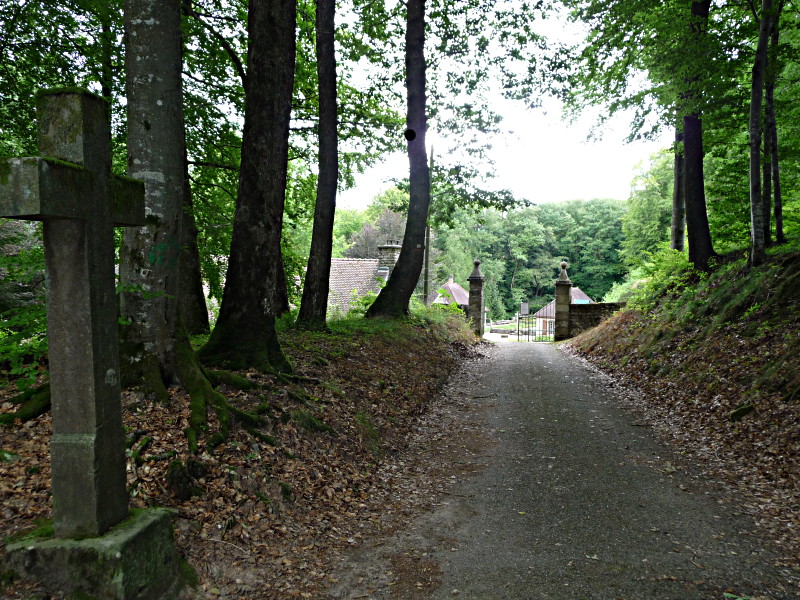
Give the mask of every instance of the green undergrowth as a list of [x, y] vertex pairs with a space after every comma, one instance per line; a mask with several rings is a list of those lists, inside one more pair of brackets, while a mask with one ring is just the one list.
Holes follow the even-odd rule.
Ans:
[[800, 351], [800, 247], [783, 246], [770, 249], [768, 261], [763, 265], [750, 268], [745, 252], [734, 253], [719, 258], [708, 273], [693, 270], [680, 253], [673, 252], [662, 255], [648, 273], [649, 277], [636, 288], [626, 310], [603, 326], [579, 336], [571, 344], [580, 351], [595, 355], [609, 367], [643, 366], [649, 375], [667, 378], [684, 385], [694, 386], [698, 393], [735, 393], [738, 406], [755, 403], [762, 396], [778, 394], [786, 399], [795, 398], [800, 390]]
[[388, 319], [380, 318], [366, 319], [357, 313], [327, 321], [328, 331], [299, 331], [292, 328], [297, 318], [295, 312], [288, 313], [276, 322], [276, 329], [281, 335], [281, 341], [298, 337], [311, 344], [315, 340], [323, 340], [332, 336], [339, 338], [348, 338], [352, 340], [351, 345], [356, 347], [362, 337], [379, 337], [386, 341], [406, 346], [421, 342], [421, 336], [431, 336], [439, 341], [468, 344], [475, 340], [462, 311], [454, 312], [448, 308], [426, 307], [413, 301], [409, 317], [401, 319]]

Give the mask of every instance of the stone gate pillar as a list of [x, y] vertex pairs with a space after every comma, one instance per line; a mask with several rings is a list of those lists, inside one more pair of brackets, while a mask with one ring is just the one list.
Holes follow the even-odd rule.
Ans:
[[567, 274], [566, 269], [568, 265], [566, 262], [561, 262], [561, 272], [555, 284], [556, 289], [555, 298], [555, 318], [554, 341], [566, 340], [569, 336], [569, 314], [571, 298], [571, 291], [572, 283]]
[[483, 337], [485, 320], [484, 313], [484, 297], [483, 290], [485, 278], [479, 268], [481, 260], [474, 260], [474, 270], [468, 278], [469, 284], [469, 305], [468, 316], [472, 322], [474, 334], [479, 337]]

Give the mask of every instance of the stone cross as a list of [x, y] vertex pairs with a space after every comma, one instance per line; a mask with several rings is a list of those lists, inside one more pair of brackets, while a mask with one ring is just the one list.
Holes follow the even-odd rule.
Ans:
[[141, 182], [112, 176], [107, 102], [87, 92], [55, 90], [41, 93], [36, 97], [40, 157], [2, 159], [0, 163], [0, 217], [43, 221], [47, 282], [47, 315], [53, 426], [51, 446], [54, 526], [57, 537], [83, 537], [100, 535], [129, 516], [119, 382], [118, 317], [115, 291], [113, 226], [144, 225], [144, 187]]

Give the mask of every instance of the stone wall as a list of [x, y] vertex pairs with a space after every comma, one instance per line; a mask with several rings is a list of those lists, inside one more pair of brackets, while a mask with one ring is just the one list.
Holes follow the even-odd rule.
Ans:
[[619, 310], [625, 308], [625, 302], [619, 303], [607, 303], [573, 304], [569, 304], [569, 318], [568, 337], [573, 337], [583, 331], [596, 326]]

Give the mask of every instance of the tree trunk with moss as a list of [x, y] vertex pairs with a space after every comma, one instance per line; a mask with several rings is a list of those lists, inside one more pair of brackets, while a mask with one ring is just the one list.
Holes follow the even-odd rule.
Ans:
[[198, 233], [194, 215], [194, 209], [188, 175], [188, 164], [185, 163], [184, 196], [181, 230], [182, 240], [182, 249], [179, 266], [180, 270], [179, 293], [179, 310], [187, 330], [189, 334], [208, 334], [210, 330], [208, 313], [203, 286], [199, 251], [197, 239]]
[[770, 51], [768, 55], [765, 90], [765, 105], [767, 134], [770, 138], [770, 154], [767, 159], [770, 164], [770, 171], [772, 178], [772, 183], [774, 206], [776, 243], [781, 244], [786, 242], [783, 226], [783, 204], [780, 171], [778, 136], [774, 94], [777, 75], [779, 68], [777, 58], [779, 39], [779, 18], [784, 6], [783, 0], [778, 3], [776, 12], [772, 20], [772, 29], [770, 35]]
[[166, 384], [181, 384], [190, 396], [191, 414], [186, 432], [192, 451], [198, 450], [198, 438], [206, 429], [208, 406], [213, 407], [219, 417], [220, 431], [207, 442], [212, 446], [228, 436], [231, 416], [236, 412], [210, 384], [191, 347], [179, 310], [179, 282], [185, 178], [185, 144], [181, 76], [181, 38], [179, 1], [151, 3], [128, 0], [125, 11], [126, 36], [128, 43], [126, 58], [128, 109], [128, 159], [130, 176], [144, 181], [147, 225], [125, 235], [120, 270], [124, 290], [121, 299], [121, 313], [127, 324], [123, 325], [124, 339], [121, 356], [127, 383], [131, 383], [131, 374], [164, 401], [169, 400]]
[[122, 334], [123, 371], [128, 371], [125, 383], [144, 377], [147, 387], [166, 400], [165, 384], [178, 382], [175, 359], [182, 207], [184, 192], [184, 160], [185, 152], [181, 72], [181, 42], [179, 2], [175, 1], [159, 3], [150, 3], [128, 0], [125, 5], [128, 148], [128, 174], [145, 182], [146, 226], [126, 230], [123, 237], [120, 272], [123, 288], [121, 296]]
[[230, 256], [219, 317], [207, 344], [199, 353], [204, 363], [225, 365], [236, 369], [255, 368], [262, 370], [289, 371], [290, 367], [280, 348], [274, 326], [276, 311], [283, 273], [280, 242], [287, 173], [289, 126], [294, 76], [296, 0], [250, 0], [248, 16], [248, 69], [245, 90], [245, 114], [237, 205], [233, 228]]
[[764, 80], [767, 63], [767, 55], [772, 12], [772, 0], [763, 0], [758, 40], [752, 72], [751, 85], [751, 98], [749, 124], [750, 162], [749, 174], [750, 180], [751, 238], [751, 250], [750, 263], [755, 266], [763, 263], [766, 259], [765, 219], [769, 218], [765, 213], [761, 189], [762, 112], [764, 89]]

